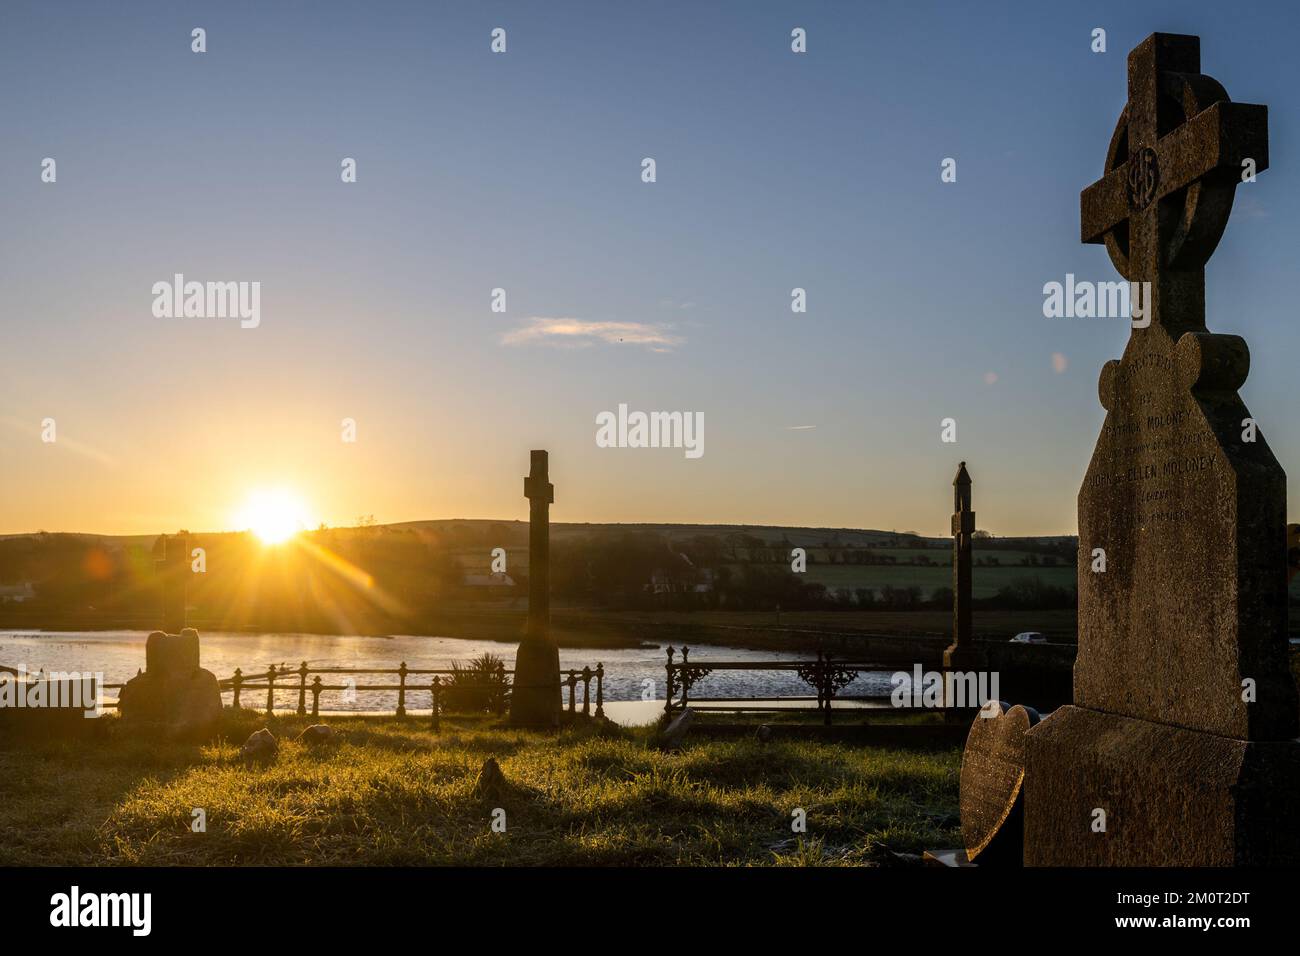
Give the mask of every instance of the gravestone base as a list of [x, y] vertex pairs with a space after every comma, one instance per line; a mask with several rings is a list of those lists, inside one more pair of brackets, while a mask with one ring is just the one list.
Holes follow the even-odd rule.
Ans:
[[511, 691], [510, 724], [517, 726], [548, 728], [558, 727], [561, 711], [559, 662], [558, 647], [547, 640], [527, 639], [520, 642], [516, 656], [514, 684]]
[[[1300, 864], [1300, 829], [1290, 824], [1300, 816], [1300, 741], [1247, 741], [1066, 705], [1035, 726], [1026, 734], [1025, 821], [1025, 866], [1292, 866]], [[1097, 808], [1105, 811], [1105, 832], [1094, 832]]]
[[[944, 650], [942, 659], [943, 672], [957, 672], [965, 674], [978, 673], [987, 670], [987, 653], [972, 644], [953, 643]], [[944, 718], [950, 723], [967, 725], [979, 715], [982, 702], [948, 700], [946, 680], [944, 694]]]

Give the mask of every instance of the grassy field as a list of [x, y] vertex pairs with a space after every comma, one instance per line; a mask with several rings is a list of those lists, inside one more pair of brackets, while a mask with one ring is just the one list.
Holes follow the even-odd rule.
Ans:
[[[823, 584], [832, 591], [838, 588], [872, 588], [879, 600], [884, 586], [901, 587], [918, 586], [927, 600], [936, 588], [951, 588], [953, 573], [951, 564], [940, 566], [823, 564], [810, 564], [804, 574], [806, 580]], [[1020, 578], [1037, 577], [1049, 585], [1075, 590], [1077, 582], [1077, 570], [1070, 566], [1048, 567], [1026, 567], [1015, 565], [997, 567], [979, 566], [972, 568], [972, 595], [977, 598], [995, 597], [999, 590]]]
[[[127, 738], [111, 722], [107, 739], [96, 743], [48, 743], [0, 752], [0, 865], [215, 865], [238, 864], [375, 865], [867, 865], [898, 862], [894, 854], [956, 844], [958, 751], [924, 754], [817, 743], [691, 740], [679, 753], [649, 747], [650, 732], [587, 724], [551, 736], [514, 730], [471, 718], [444, 722], [441, 734], [432, 733], [425, 721], [367, 718], [330, 721], [342, 739], [317, 751], [285, 740], [310, 722], [305, 718], [266, 718], [242, 711], [225, 719], [225, 742], [208, 746], [162, 745]], [[236, 748], [249, 732], [265, 724], [282, 740], [279, 761], [266, 768], [244, 768]], [[488, 755], [497, 758], [511, 789], [500, 801], [486, 801], [473, 794], [478, 771]], [[505, 809], [506, 832], [493, 833], [489, 822], [496, 806]], [[791, 832], [793, 809], [807, 811], [807, 833]], [[190, 830], [196, 807], [206, 812], [206, 833]]]
[[[891, 611], [782, 611], [779, 616], [771, 611], [600, 611], [561, 609], [553, 612], [553, 618], [565, 621], [568, 634], [580, 634], [588, 622], [646, 640], [679, 642], [683, 640], [775, 649], [815, 649], [820, 634], [951, 637], [953, 613], [949, 610]], [[1073, 609], [1024, 611], [975, 611], [972, 626], [978, 638], [1003, 641], [1022, 631], [1037, 630], [1047, 634], [1053, 641], [1074, 642], [1076, 634], [1077, 612]]]

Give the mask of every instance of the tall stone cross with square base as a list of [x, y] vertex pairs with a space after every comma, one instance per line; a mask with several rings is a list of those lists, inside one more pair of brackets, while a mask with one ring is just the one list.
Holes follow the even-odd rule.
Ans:
[[554, 500], [554, 486], [549, 482], [548, 453], [544, 450], [532, 450], [530, 473], [525, 479], [524, 492], [530, 503], [529, 540], [529, 608], [525, 635], [518, 648], [511, 700], [511, 722], [518, 725], [547, 727], [558, 724], [561, 709], [558, 649], [549, 632], [549, 508]]
[[1130, 281], [1151, 284], [1145, 323], [1135, 322], [1122, 358], [1105, 363], [1098, 386], [1106, 417], [1078, 497], [1078, 640], [1073, 699], [1026, 733], [1024, 863], [1031, 865], [1212, 865], [1300, 863], [1300, 751], [1296, 688], [1287, 664], [1286, 477], [1238, 394], [1250, 366], [1244, 339], [1205, 330], [1204, 268], [1226, 226], [1236, 187], [1268, 166], [1266, 107], [1232, 103], [1220, 83], [1200, 73], [1198, 37], [1154, 33], [1133, 50], [1128, 59], [1128, 99], [1110, 143], [1103, 177], [1081, 192], [1082, 240], [1105, 243], [1114, 266]]

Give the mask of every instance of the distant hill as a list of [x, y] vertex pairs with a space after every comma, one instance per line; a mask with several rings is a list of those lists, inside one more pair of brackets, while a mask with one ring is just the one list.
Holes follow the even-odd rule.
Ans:
[[[596, 523], [551, 522], [551, 540], [591, 537], [615, 537], [632, 533], [661, 535], [674, 544], [702, 535], [722, 538], [746, 536], [760, 539], [767, 544], [787, 543], [792, 547], [838, 547], [849, 548], [914, 547], [922, 545], [928, 548], [950, 547], [952, 538], [923, 536], [913, 532], [847, 528], [787, 526], [754, 524]], [[420, 520], [363, 526], [331, 527], [328, 531], [337, 536], [362, 535], [401, 531], [422, 532], [433, 538], [486, 537], [494, 528], [504, 531], [509, 540], [501, 542], [503, 547], [527, 542], [528, 521], [469, 518]], [[993, 536], [977, 541], [976, 548], [983, 549], [996, 542], [1003, 546], [1012, 542], [1024, 551], [1053, 550], [1076, 541], [1076, 537], [1059, 535], [1004, 538]], [[109, 535], [87, 532], [57, 532], [59, 536], [90, 540], [112, 547], [152, 546], [159, 534]], [[190, 529], [190, 534], [211, 539], [239, 532], [209, 532]], [[0, 541], [37, 536], [39, 532], [0, 535]]]

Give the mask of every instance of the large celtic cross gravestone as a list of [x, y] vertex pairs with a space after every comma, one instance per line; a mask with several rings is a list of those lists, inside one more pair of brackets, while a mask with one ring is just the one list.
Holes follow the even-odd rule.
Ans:
[[[1249, 355], [1244, 339], [1205, 331], [1204, 266], [1222, 235], [1245, 163], [1260, 171], [1268, 166], [1266, 107], [1231, 103], [1219, 82], [1200, 73], [1198, 38], [1156, 34], [1136, 49], [1129, 60], [1129, 100], [1109, 146], [1106, 175], [1081, 194], [1083, 240], [1105, 243], [1114, 265], [1132, 282], [1150, 282], [1149, 326], [1133, 328], [1124, 357], [1103, 367], [1099, 394], [1108, 414], [1079, 498], [1080, 566], [1080, 651], [1075, 673], [1075, 704], [1234, 737], [1279, 738], [1297, 733], [1295, 692], [1286, 665], [1285, 476], [1237, 393], [1248, 371]], [[1255, 702], [1243, 701], [1242, 680], [1255, 682]]]
[[1079, 496], [1079, 649], [1074, 672], [1074, 706], [1063, 707], [1028, 733], [1026, 792], [1026, 862], [1054, 864], [1220, 863], [1259, 861], [1297, 853], [1294, 826], [1287, 839], [1269, 845], [1263, 813], [1277, 812], [1276, 794], [1300, 781], [1296, 690], [1288, 668], [1284, 473], [1237, 393], [1249, 369], [1249, 352], [1242, 338], [1205, 330], [1204, 267], [1224, 231], [1238, 184], [1268, 166], [1266, 107], [1232, 103], [1220, 83], [1200, 73], [1199, 38], [1155, 33], [1129, 54], [1127, 102], [1111, 140], [1103, 177], [1081, 194], [1082, 239], [1105, 244], [1114, 266], [1131, 282], [1150, 284], [1123, 356], [1103, 367], [1098, 391], [1107, 415]]

